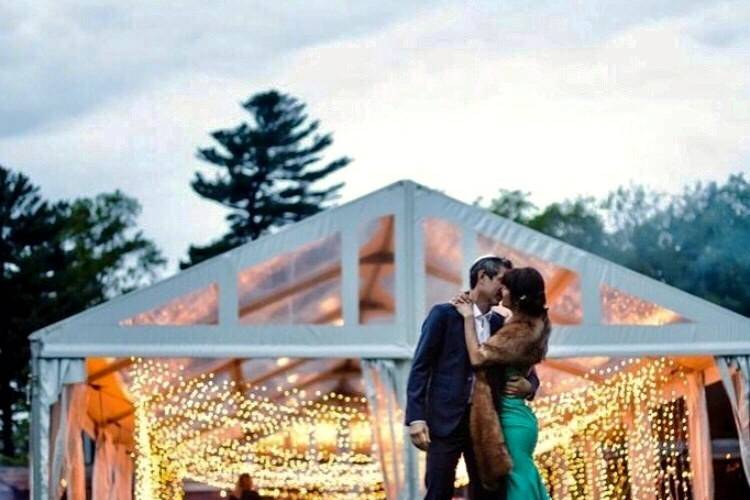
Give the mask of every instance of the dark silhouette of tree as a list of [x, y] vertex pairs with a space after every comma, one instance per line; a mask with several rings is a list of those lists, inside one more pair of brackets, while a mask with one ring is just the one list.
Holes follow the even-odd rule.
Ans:
[[324, 209], [336, 196], [343, 184], [337, 184], [326, 187], [316, 187], [318, 182], [349, 164], [351, 159], [343, 157], [321, 164], [323, 152], [333, 143], [332, 135], [319, 133], [319, 120], [309, 120], [304, 104], [293, 97], [273, 90], [254, 95], [242, 105], [252, 118], [252, 124], [244, 123], [232, 129], [219, 130], [210, 134], [220, 146], [200, 149], [197, 156], [220, 170], [210, 179], [197, 172], [191, 185], [198, 194], [228, 208], [229, 231], [221, 238], [205, 246], [191, 246], [188, 251], [188, 261], [180, 264], [183, 269], [262, 235], [286, 224], [299, 221]]
[[22, 421], [14, 421], [14, 416], [26, 408], [25, 401], [29, 359], [28, 335], [38, 329], [89, 308], [113, 296], [146, 284], [154, 278], [156, 269], [165, 263], [158, 250], [135, 226], [140, 207], [136, 201], [119, 192], [52, 204], [44, 200], [37, 189], [26, 176], [0, 167], [0, 262], [2, 273], [0, 284], [3, 311], [0, 315], [0, 400], [2, 455], [11, 458], [17, 457], [23, 443], [16, 443], [20, 434], [13, 429], [26, 424]]

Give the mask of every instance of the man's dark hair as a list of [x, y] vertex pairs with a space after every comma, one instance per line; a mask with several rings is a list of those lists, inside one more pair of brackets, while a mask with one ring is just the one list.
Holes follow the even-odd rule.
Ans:
[[511, 261], [505, 258], [494, 256], [488, 256], [479, 259], [471, 266], [470, 273], [470, 288], [475, 288], [478, 282], [479, 276], [479, 272], [483, 271], [486, 276], [493, 278], [503, 269], [512, 269], [513, 267]]

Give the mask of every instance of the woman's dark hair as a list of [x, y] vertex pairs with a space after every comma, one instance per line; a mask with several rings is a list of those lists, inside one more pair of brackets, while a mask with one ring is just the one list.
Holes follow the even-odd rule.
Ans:
[[513, 269], [506, 271], [501, 279], [501, 283], [509, 290], [511, 297], [511, 302], [515, 304], [521, 312], [528, 315], [537, 317], [545, 315], [547, 311], [546, 303], [545, 284], [543, 277], [536, 269], [529, 267]]

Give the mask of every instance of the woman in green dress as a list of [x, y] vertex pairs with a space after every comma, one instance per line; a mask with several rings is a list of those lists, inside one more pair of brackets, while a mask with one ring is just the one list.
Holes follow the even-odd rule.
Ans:
[[472, 365], [478, 370], [472, 401], [471, 433], [480, 474], [485, 487], [505, 489], [505, 500], [548, 500], [549, 496], [533, 458], [538, 436], [538, 421], [523, 397], [505, 395], [489, 382], [489, 377], [484, 373], [488, 368], [500, 366], [500, 389], [505, 380], [517, 375], [525, 376], [533, 365], [542, 361], [546, 354], [550, 328], [547, 312], [544, 280], [539, 272], [532, 268], [519, 268], [507, 271], [502, 278], [503, 306], [512, 312], [510, 319], [482, 345], [478, 341], [474, 319], [473, 305], [466, 295], [456, 296], [452, 302], [465, 319], [464, 324], [468, 352]]

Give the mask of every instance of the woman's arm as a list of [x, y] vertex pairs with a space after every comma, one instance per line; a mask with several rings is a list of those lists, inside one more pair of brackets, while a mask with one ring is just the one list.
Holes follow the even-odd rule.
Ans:
[[465, 342], [472, 367], [480, 367], [490, 363], [486, 356], [486, 352], [482, 348], [479, 342], [474, 319], [474, 304], [465, 294], [454, 297], [451, 302], [464, 319]]
[[478, 338], [472, 310], [471, 316], [464, 316], [464, 321], [465, 341], [471, 364], [474, 367], [479, 367], [486, 364], [486, 360], [483, 354]]

